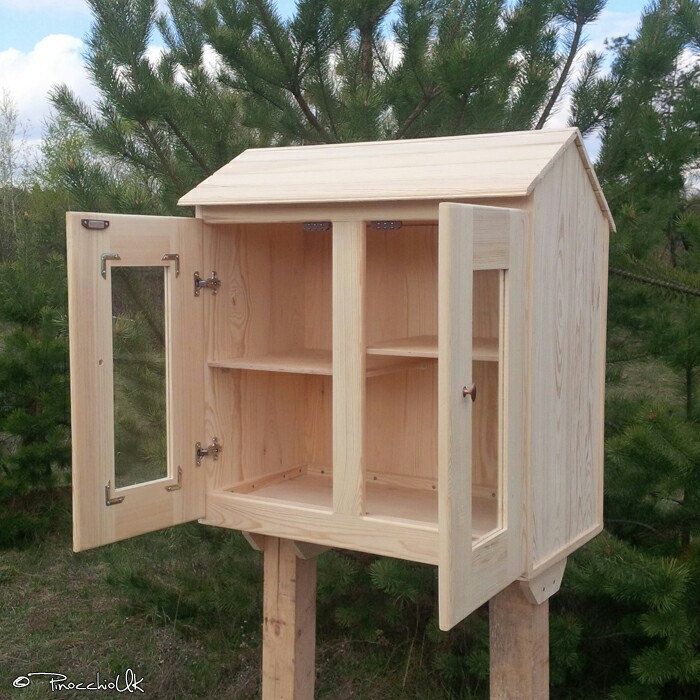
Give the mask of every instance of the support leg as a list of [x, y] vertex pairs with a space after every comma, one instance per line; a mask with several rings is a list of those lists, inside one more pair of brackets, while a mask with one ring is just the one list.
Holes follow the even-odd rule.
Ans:
[[490, 696], [492, 700], [546, 700], [549, 696], [549, 602], [547, 598], [542, 603], [534, 603], [526, 597], [519, 582], [515, 582], [491, 599], [489, 606], [490, 636]]
[[304, 559], [299, 558], [293, 541], [266, 536], [264, 543], [263, 648], [262, 675], [262, 700], [312, 700], [314, 694], [315, 676], [316, 563], [316, 558]]

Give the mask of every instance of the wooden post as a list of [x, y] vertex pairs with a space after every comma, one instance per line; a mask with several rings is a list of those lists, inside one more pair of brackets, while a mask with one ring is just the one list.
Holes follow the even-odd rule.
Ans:
[[312, 700], [314, 694], [315, 676], [316, 563], [316, 558], [301, 559], [293, 541], [266, 536], [264, 543], [263, 645], [262, 664], [262, 700]]
[[549, 696], [549, 598], [540, 603], [534, 603], [526, 597], [520, 582], [515, 582], [490, 600], [489, 605], [490, 639], [490, 696], [492, 700], [546, 700]]

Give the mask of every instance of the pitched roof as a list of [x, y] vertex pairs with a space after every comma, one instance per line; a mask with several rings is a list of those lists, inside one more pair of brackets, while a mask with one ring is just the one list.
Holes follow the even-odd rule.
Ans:
[[608, 207], [584, 149], [577, 129], [511, 132], [423, 139], [248, 149], [201, 183], [178, 201], [182, 205], [235, 205], [388, 201], [412, 199], [464, 199], [482, 197], [515, 197], [528, 195], [553, 162], [571, 142], [576, 142], [602, 209], [613, 225]]

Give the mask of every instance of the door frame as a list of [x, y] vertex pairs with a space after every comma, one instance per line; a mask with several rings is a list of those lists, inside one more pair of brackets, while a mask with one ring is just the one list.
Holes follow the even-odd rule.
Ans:
[[[203, 469], [196, 466], [195, 443], [203, 439], [204, 411], [203, 375], [204, 367], [204, 330], [201, 298], [193, 297], [193, 274], [201, 267], [202, 220], [174, 217], [137, 216], [69, 212], [66, 217], [68, 280], [73, 484], [73, 548], [77, 552], [204, 516], [204, 492]], [[153, 266], [165, 268], [165, 311], [168, 471], [168, 478], [114, 489], [114, 427], [111, 269], [116, 266]]]

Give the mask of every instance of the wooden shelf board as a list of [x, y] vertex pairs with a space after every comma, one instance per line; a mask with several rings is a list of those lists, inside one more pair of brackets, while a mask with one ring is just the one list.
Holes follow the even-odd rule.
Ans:
[[[235, 494], [237, 498], [251, 498], [259, 500], [327, 509], [332, 510], [332, 475], [328, 473], [322, 474], [318, 472], [310, 473], [298, 469], [282, 471], [277, 475], [263, 477], [251, 490], [251, 479], [238, 487], [233, 487], [227, 491]], [[399, 485], [401, 478], [398, 474], [386, 479], [368, 480], [366, 484], [366, 516], [388, 518], [437, 526], [438, 512], [437, 491], [433, 489], [407, 487]], [[473, 539], [478, 539], [495, 530], [497, 519], [497, 499], [474, 495], [472, 503]], [[407, 483], [413, 483], [408, 476]]]
[[[277, 354], [273, 354], [209, 361], [208, 366], [214, 368], [233, 369], [332, 376], [332, 354], [330, 350], [300, 349]], [[370, 377], [425, 366], [425, 359], [418, 357], [367, 357], [366, 374]]]
[[[374, 356], [389, 356], [418, 358], [438, 358], [438, 346], [437, 335], [422, 335], [385, 341], [372, 344], [367, 349], [367, 354]], [[473, 338], [473, 359], [479, 361], [498, 361], [499, 357], [498, 339], [482, 338]]]
[[331, 376], [332, 372], [332, 360], [330, 351], [306, 349], [300, 349], [277, 354], [272, 354], [225, 359], [208, 362], [209, 367], [229, 369], [236, 369]]
[[376, 343], [367, 348], [367, 353], [371, 355], [434, 358], [438, 358], [438, 351], [437, 336], [430, 335], [417, 336], [397, 339]]

